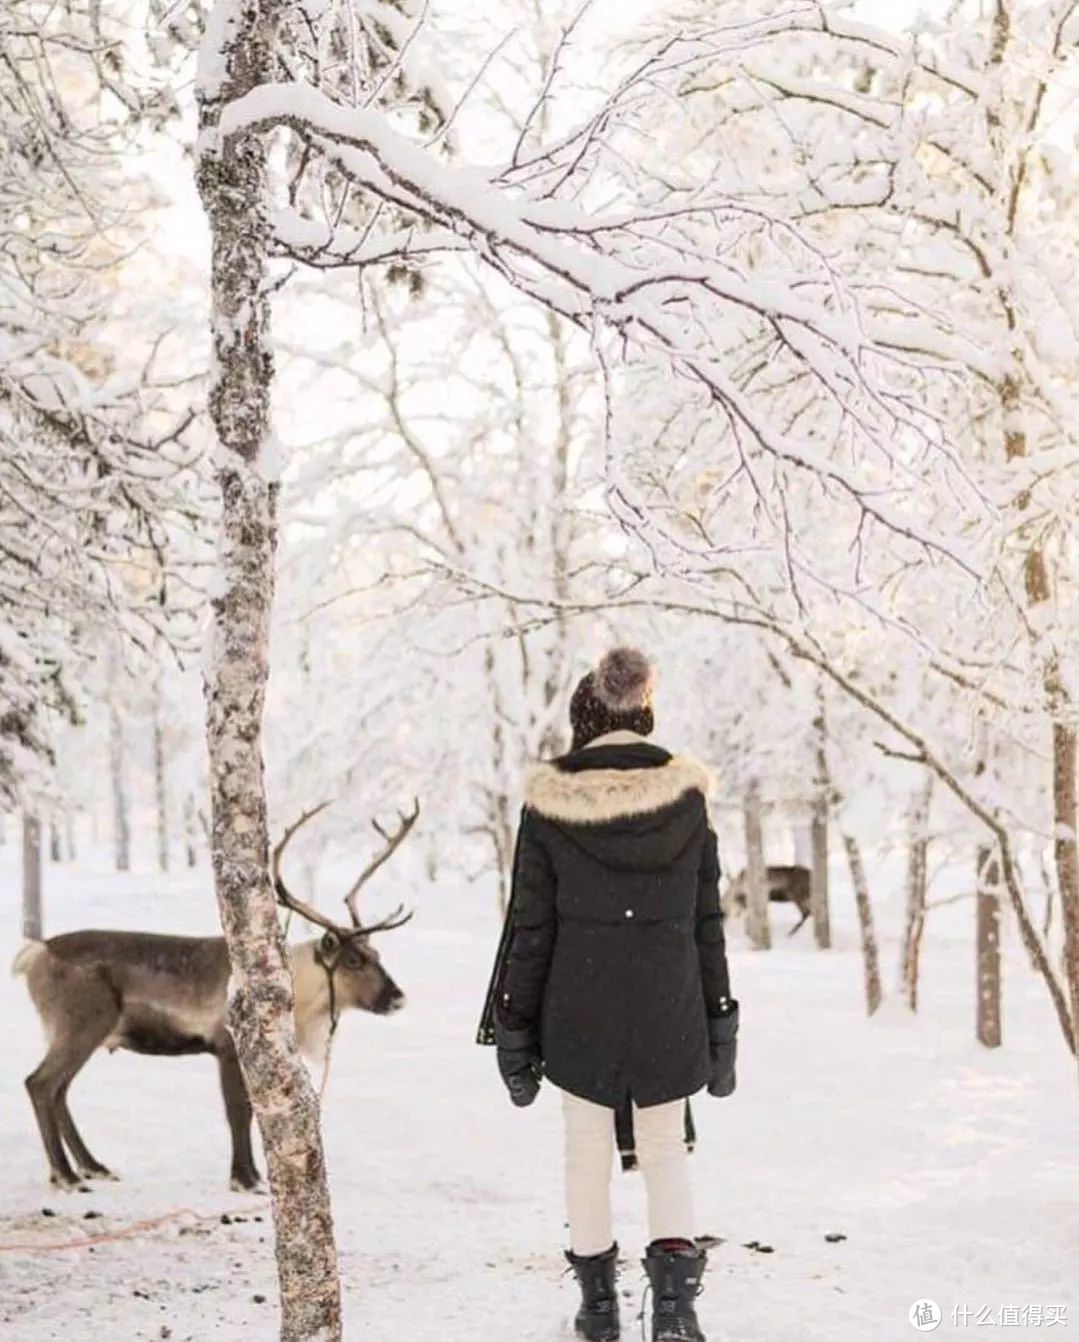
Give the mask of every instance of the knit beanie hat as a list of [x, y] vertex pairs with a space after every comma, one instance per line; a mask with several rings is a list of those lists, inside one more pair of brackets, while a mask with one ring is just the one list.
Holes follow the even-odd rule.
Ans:
[[576, 688], [570, 702], [570, 719], [573, 730], [573, 750], [581, 749], [600, 736], [619, 730], [628, 730], [647, 737], [655, 728], [652, 709], [653, 671], [647, 657], [636, 648], [618, 647], [606, 654], [595, 668], [583, 677]]

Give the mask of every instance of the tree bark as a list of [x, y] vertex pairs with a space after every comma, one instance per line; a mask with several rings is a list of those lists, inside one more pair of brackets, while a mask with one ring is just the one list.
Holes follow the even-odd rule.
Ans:
[[43, 934], [41, 850], [41, 828], [38, 817], [24, 811], [22, 823], [22, 930], [25, 938], [40, 940]]
[[878, 945], [865, 867], [859, 844], [853, 835], [843, 831], [842, 836], [856, 898], [864, 971], [864, 982], [867, 1012], [871, 1017], [878, 1009], [882, 1000], [882, 991]]
[[228, 1019], [264, 1144], [271, 1188], [282, 1315], [281, 1342], [340, 1342], [342, 1325], [338, 1265], [316, 1094], [296, 1044], [291, 978], [268, 867], [269, 848], [261, 739], [269, 650], [278, 492], [267, 450], [271, 441], [270, 404], [273, 364], [269, 335], [267, 148], [255, 133], [222, 136], [217, 127], [225, 104], [273, 78], [276, 28], [285, 6], [277, 0], [220, 0], [210, 15], [200, 65], [200, 130], [199, 187], [210, 224], [214, 373], [208, 400], [219, 443], [217, 476], [222, 500], [219, 580], [213, 606], [213, 651], [205, 689], [211, 774], [213, 868], [219, 909], [231, 959], [233, 982]]
[[153, 725], [153, 750], [156, 820], [157, 853], [159, 870], [166, 873], [169, 869], [170, 861], [166, 754], [163, 728], [160, 682], [154, 688]]
[[927, 772], [924, 786], [913, 802], [910, 818], [906, 916], [901, 960], [901, 989], [911, 1010], [917, 1011], [921, 943], [924, 931], [928, 875], [928, 826], [933, 790], [933, 775]]
[[760, 790], [758, 782], [752, 781], [747, 789], [744, 799], [744, 821], [746, 852], [747, 931], [753, 945], [759, 949], [771, 949], [771, 941], [767, 879], [764, 852]]
[[977, 855], [976, 938], [976, 1037], [985, 1047], [998, 1048], [1002, 1043], [1001, 1016], [1000, 902], [999, 895], [1001, 877], [999, 861], [993, 848], [981, 847]]
[[126, 779], [125, 745], [122, 720], [116, 703], [112, 700], [109, 705], [109, 745], [111, 789], [113, 808], [113, 833], [115, 864], [117, 871], [130, 871], [130, 848], [131, 838], [129, 808]]

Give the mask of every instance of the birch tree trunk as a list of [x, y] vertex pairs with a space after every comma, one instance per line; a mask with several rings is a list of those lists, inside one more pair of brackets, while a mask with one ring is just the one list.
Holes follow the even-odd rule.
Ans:
[[118, 871], [125, 872], [130, 870], [130, 851], [131, 835], [126, 773], [125, 744], [122, 719], [116, 703], [112, 700], [109, 705], [109, 748], [111, 788], [113, 815], [113, 834], [115, 865]]
[[[1064, 927], [1065, 949], [1064, 971], [1067, 978], [1073, 1051], [1079, 1056], [1074, 1044], [1079, 1017], [1079, 791], [1077, 787], [1079, 732], [1074, 724], [1075, 705], [1067, 683], [1059, 650], [1053, 647], [1046, 659], [1041, 680], [1051, 721], [1052, 785], [1054, 820], [1054, 862]], [[1023, 382], [1018, 362], [1002, 380], [999, 391], [1005, 426], [1005, 457], [1010, 462], [1028, 456], [1028, 441], [1022, 402]], [[1033, 539], [1024, 560], [1024, 582], [1027, 604], [1032, 610], [1048, 603], [1052, 596], [1052, 578], [1044, 547]], [[1017, 505], [1022, 513], [1029, 504], [1029, 496], [1024, 494]], [[1014, 312], [1008, 307], [1009, 327], [1015, 328]]]
[[497, 895], [499, 918], [504, 921], [508, 910], [512, 886], [512, 868], [514, 844], [513, 837], [508, 825], [509, 802], [505, 795], [499, 795], [492, 800], [492, 819], [488, 828], [495, 856], [497, 876]]
[[22, 823], [22, 930], [25, 938], [37, 940], [41, 939], [43, 932], [41, 852], [41, 828], [38, 817], [24, 811]]
[[1039, 854], [1039, 860], [1042, 883], [1045, 894], [1041, 931], [1043, 942], [1048, 945], [1051, 937], [1053, 918], [1054, 896], [1053, 879], [1050, 875], [1045, 862], [1044, 854]]
[[1000, 897], [1000, 865], [994, 850], [983, 846], [977, 853], [976, 938], [976, 1037], [985, 1047], [998, 1048], [1002, 1043], [1001, 1018]]
[[818, 713], [814, 723], [815, 749], [815, 786], [810, 825], [811, 859], [810, 903], [815, 938], [818, 948], [827, 949], [831, 947], [828, 862], [829, 854], [829, 774], [826, 751], [827, 745], [827, 727], [823, 693], [818, 690]]
[[[1064, 971], [1067, 980], [1072, 1047], [1079, 1063], [1075, 1042], [1079, 1016], [1079, 798], [1077, 783], [1079, 732], [1074, 724], [1075, 705], [1067, 683], [1059, 649], [1052, 648], [1046, 658], [1041, 680], [1051, 721], [1052, 785], [1054, 820], [1054, 864], [1063, 920], [1065, 944]], [[1023, 380], [1020, 361], [1015, 357], [1011, 370], [1000, 380], [999, 393], [1004, 422], [1005, 458], [1010, 462], [1029, 456], [1029, 447], [1023, 407]], [[1033, 538], [1024, 558], [1024, 583], [1027, 606], [1033, 609], [1046, 605], [1052, 597], [1052, 576], [1044, 547]], [[1015, 331], [1017, 320], [1010, 304], [1006, 310], [1010, 330]], [[1029, 505], [1029, 494], [1021, 494], [1017, 506], [1021, 514]]]
[[154, 686], [153, 721], [153, 752], [158, 866], [160, 871], [168, 872], [170, 861], [166, 755], [162, 714], [160, 681]]
[[70, 862], [77, 861], [77, 848], [74, 817], [71, 808], [65, 810], [64, 819], [66, 859]]
[[63, 859], [60, 828], [54, 815], [49, 821], [49, 852], [50, 862], [59, 863]]
[[934, 780], [933, 775], [927, 772], [924, 786], [913, 802], [910, 816], [906, 914], [901, 963], [901, 988], [912, 1011], [917, 1011], [920, 951], [924, 929], [928, 874], [928, 827]]
[[[1077, 793], [1077, 758], [1079, 734], [1075, 724], [1075, 705], [1055, 638], [1048, 640], [1041, 681], [1051, 722], [1054, 823], [1054, 857], [1065, 933], [1065, 968], [1069, 1000], [1069, 1036], [1073, 1054], [1079, 1064], [1079, 797]], [[1019, 230], [1025, 187], [1030, 178], [1028, 158], [1033, 151], [1033, 134], [1045, 106], [1044, 83], [1030, 106], [1015, 96], [1013, 86], [1000, 76], [1014, 41], [1010, 10], [1001, 0], [993, 12], [993, 37], [989, 62], [995, 101], [988, 112], [991, 146], [1001, 167], [1000, 198], [1006, 202], [1005, 234], [1009, 248], [1021, 245]], [[1031, 334], [1022, 328], [1029, 322], [1008, 281], [998, 287], [1006, 326], [1008, 363], [996, 386], [1002, 415], [1004, 457], [1008, 464], [1032, 456], [1026, 411], [1027, 398], [1037, 401], [1041, 392], [1032, 388], [1023, 353]], [[1045, 607], [1052, 600], [1054, 573], [1042, 526], [1023, 525], [1018, 535], [1027, 544], [1023, 568], [1026, 603], [1030, 609]], [[1031, 493], [1026, 489], [1017, 495], [1015, 507], [1021, 518], [1030, 509]]]
[[761, 802], [759, 784], [753, 780], [747, 789], [744, 799], [744, 820], [746, 851], [747, 932], [753, 945], [759, 949], [771, 949], [771, 943], [767, 877], [764, 853]]
[[1055, 828], [1054, 851], [1065, 938], [1064, 963], [1069, 986], [1073, 1039], [1079, 1031], [1079, 843], [1076, 836], [1079, 823], [1079, 798], [1077, 792], [1077, 731], [1069, 722], [1056, 721], [1053, 732], [1054, 758], [1054, 796]]
[[341, 1335], [340, 1286], [317, 1097], [296, 1044], [291, 979], [268, 869], [268, 836], [261, 741], [273, 589], [277, 492], [268, 457], [273, 360], [269, 339], [266, 147], [256, 134], [221, 135], [217, 127], [225, 104], [273, 78], [276, 29], [285, 6], [278, 0], [219, 0], [209, 19], [200, 60], [199, 188], [210, 223], [214, 372], [209, 401], [218, 440], [218, 481], [222, 502], [219, 580], [213, 606], [213, 651], [205, 689], [211, 774], [213, 868], [220, 915], [229, 950], [233, 983], [228, 1018], [264, 1143], [271, 1190], [282, 1313], [281, 1342], [339, 1342]]
[[197, 821], [195, 800], [193, 794], [189, 792], [185, 795], [183, 812], [184, 842], [187, 868], [194, 868], [197, 864]]
[[867, 1010], [867, 1014], [871, 1016], [879, 1009], [883, 996], [880, 969], [880, 955], [865, 865], [858, 840], [845, 827], [842, 820], [843, 793], [835, 786], [830, 769], [825, 741], [817, 766], [824, 785], [824, 792], [834, 812], [842, 839], [855, 895], [863, 963], [863, 978]]
[[865, 867], [859, 844], [854, 836], [844, 831], [842, 835], [853, 887], [855, 892], [863, 959], [864, 983], [867, 1011], [871, 1017], [878, 1009], [882, 1000], [882, 990], [879, 959], [879, 951]]
[[504, 706], [498, 667], [493, 647], [487, 646], [484, 657], [485, 674], [491, 700], [491, 759], [493, 782], [488, 797], [488, 830], [492, 842], [498, 876], [497, 894], [500, 918], [504, 919], [507, 911], [512, 877], [511, 869], [514, 846], [509, 796], [509, 757], [506, 727], [507, 714]]

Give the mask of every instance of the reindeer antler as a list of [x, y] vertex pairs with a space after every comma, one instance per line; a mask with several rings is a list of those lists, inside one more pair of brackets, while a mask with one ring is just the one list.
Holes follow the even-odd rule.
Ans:
[[405, 912], [403, 904], [386, 918], [374, 924], [361, 927], [363, 932], [368, 935], [378, 932], [393, 930], [401, 927], [411, 920], [414, 915], [414, 911]]
[[372, 826], [385, 843], [385, 847], [364, 869], [345, 897], [346, 902], [354, 927], [368, 933], [391, 930], [401, 926], [411, 918], [411, 913], [403, 915], [403, 905], [386, 919], [365, 928], [356, 907], [357, 897], [361, 889], [371, 877], [393, 854], [412, 830], [420, 814], [420, 804], [418, 798], [414, 798], [413, 808], [409, 813], [399, 812], [399, 824], [395, 832], [389, 833], [376, 819], [372, 821]]
[[311, 906], [295, 897], [287, 888], [281, 875], [280, 866], [282, 857], [287, 846], [296, 833], [306, 824], [330, 805], [330, 799], [305, 812], [286, 829], [282, 837], [273, 850], [271, 861], [271, 873], [274, 884], [275, 893], [280, 904], [303, 917], [310, 922], [327, 930], [340, 932], [340, 926]]

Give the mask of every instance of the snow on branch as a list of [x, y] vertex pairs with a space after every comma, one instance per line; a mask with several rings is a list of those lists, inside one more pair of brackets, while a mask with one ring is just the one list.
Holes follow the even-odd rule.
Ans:
[[98, 637], [120, 628], [135, 646], [178, 645], [191, 638], [204, 501], [191, 427], [196, 413], [184, 375], [157, 367], [172, 322], [148, 329], [144, 310], [126, 312], [116, 298], [144, 235], [134, 218], [150, 193], [126, 153], [161, 113], [162, 95], [128, 57], [123, 21], [91, 0], [68, 0], [57, 6], [19, 5], [18, 21], [0, 19], [0, 104], [4, 118], [4, 147], [0, 157], [0, 629], [0, 800], [10, 802], [29, 782], [36, 760], [50, 761], [52, 734], [60, 722], [76, 720]]
[[[536, 197], [506, 186], [502, 174], [447, 163], [397, 132], [379, 109], [343, 105], [302, 81], [259, 86], [222, 111], [220, 134], [286, 127], [332, 162], [356, 186], [459, 239], [519, 290], [592, 332], [597, 341], [614, 341], [665, 362], [677, 373], [698, 384], [745, 442], [849, 498], [864, 518], [921, 547], [969, 568], [972, 559], [958, 543], [940, 537], [890, 505], [887, 478], [896, 454], [896, 437], [932, 446], [932, 426], [912, 414], [887, 373], [889, 354], [873, 346], [861, 325], [856, 302], [821, 252], [802, 245], [796, 263], [783, 276], [760, 277], [692, 246], [684, 226], [721, 208], [716, 202], [689, 202], [680, 210], [620, 210], [616, 218], [589, 214], [578, 202]], [[767, 339], [771, 357], [810, 381], [818, 395], [835, 410], [842, 443], [856, 442], [880, 464], [873, 472], [853, 467], [841, 451], [827, 451], [785, 431], [766, 400], [749, 394], [730, 377], [722, 343], [734, 325]], [[350, 237], [330, 250], [344, 255], [357, 241]], [[381, 244], [370, 238], [362, 246], [376, 254]], [[282, 245], [296, 234], [290, 221]]]

